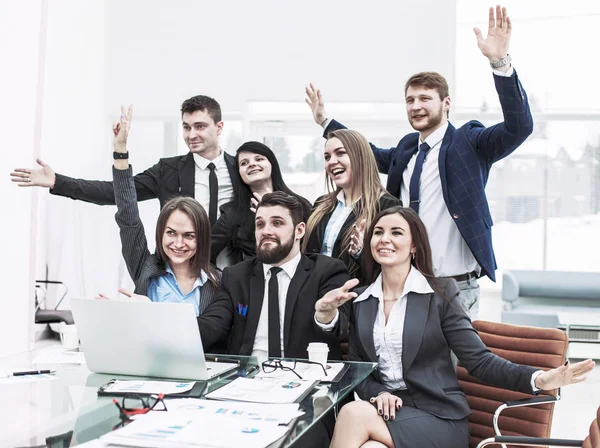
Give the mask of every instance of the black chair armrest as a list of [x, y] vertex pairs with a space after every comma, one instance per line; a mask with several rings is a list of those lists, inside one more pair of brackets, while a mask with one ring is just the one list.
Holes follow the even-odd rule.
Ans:
[[497, 408], [493, 416], [493, 424], [494, 430], [497, 436], [502, 436], [498, 425], [500, 414], [506, 409], [515, 407], [528, 406], [538, 405], [548, 403], [552, 403], [560, 400], [560, 388], [557, 396], [547, 395], [539, 396], [518, 400], [507, 401], [505, 402]]
[[518, 436], [497, 436], [483, 440], [477, 445], [477, 448], [482, 448], [489, 445], [494, 444], [516, 445], [527, 446], [543, 446], [572, 447], [583, 447], [583, 440], [558, 439], [550, 438], [542, 438]]
[[514, 407], [535, 405], [539, 404], [550, 403], [558, 401], [560, 397], [549, 395], [550, 396], [543, 395], [545, 396], [538, 396], [531, 398], [524, 399], [518, 400], [506, 401], [505, 403], [508, 408]]

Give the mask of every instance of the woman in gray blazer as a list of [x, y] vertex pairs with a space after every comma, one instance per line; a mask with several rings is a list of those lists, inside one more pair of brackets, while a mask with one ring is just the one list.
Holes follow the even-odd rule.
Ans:
[[195, 199], [186, 197], [176, 197], [169, 200], [162, 209], [159, 215], [156, 227], [156, 249], [154, 254], [150, 253], [138, 209], [136, 192], [126, 146], [132, 112], [131, 106], [128, 111], [122, 110], [121, 120], [114, 125], [114, 153], [113, 182], [117, 211], [115, 218], [119, 226], [123, 254], [128, 270], [135, 285], [134, 294], [119, 290], [124, 294], [139, 300], [158, 302], [192, 303], [197, 316], [211, 303], [218, 283], [217, 273], [210, 267], [210, 222], [204, 209]]
[[[459, 386], [450, 354], [451, 349], [471, 374], [492, 385], [528, 393], [555, 388], [582, 381], [595, 364], [589, 360], [544, 372], [530, 367], [512, 363], [491, 353], [482, 342], [457, 299], [459, 291], [454, 279], [434, 278], [431, 252], [425, 228], [417, 214], [411, 208], [393, 207], [378, 213], [365, 236], [364, 270], [368, 285], [344, 296], [338, 303], [358, 295], [352, 304], [349, 355], [350, 360], [378, 362], [380, 367], [357, 388], [358, 395], [365, 401], [356, 401], [343, 407], [338, 417], [331, 447], [359, 447], [371, 441], [368, 446], [407, 447], [469, 447], [468, 417], [470, 410], [464, 393]], [[335, 316], [335, 306], [329, 306], [330, 315], [324, 318], [326, 303], [316, 303], [319, 321], [326, 323]]]

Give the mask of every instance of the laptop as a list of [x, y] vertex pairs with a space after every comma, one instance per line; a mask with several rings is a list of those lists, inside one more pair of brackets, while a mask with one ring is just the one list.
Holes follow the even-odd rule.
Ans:
[[156, 303], [87, 299], [72, 299], [70, 302], [81, 345], [88, 368], [92, 372], [140, 376], [195, 380], [209, 380], [238, 367], [238, 363], [206, 362], [193, 304], [171, 303]]

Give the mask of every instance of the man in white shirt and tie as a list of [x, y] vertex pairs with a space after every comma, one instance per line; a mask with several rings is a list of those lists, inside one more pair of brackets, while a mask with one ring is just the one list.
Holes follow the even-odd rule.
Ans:
[[[150, 168], [138, 174], [134, 178], [138, 201], [158, 198], [162, 207], [166, 201], [175, 196], [187, 196], [196, 198], [205, 208], [213, 225], [218, 217], [220, 206], [230, 201], [233, 195], [233, 184], [239, 177], [234, 157], [226, 153], [219, 147], [218, 138], [223, 129], [221, 107], [217, 101], [207, 96], [198, 95], [184, 101], [181, 106], [182, 122], [184, 139], [190, 151], [187, 155], [164, 158]], [[52, 194], [102, 205], [114, 205], [114, 194], [112, 182], [77, 179], [55, 173], [49, 165], [38, 159], [39, 169], [16, 168], [11, 174], [12, 180], [20, 186], [34, 186], [49, 187]], [[116, 159], [121, 154], [114, 154]]]

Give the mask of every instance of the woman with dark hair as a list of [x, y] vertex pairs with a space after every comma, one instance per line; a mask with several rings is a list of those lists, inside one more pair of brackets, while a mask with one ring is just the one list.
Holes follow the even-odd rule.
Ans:
[[[349, 448], [362, 446], [463, 448], [469, 446], [468, 416], [470, 411], [465, 394], [459, 386], [450, 353], [451, 349], [471, 374], [491, 385], [531, 394], [541, 390], [548, 390], [583, 381], [594, 366], [592, 359], [546, 371], [512, 363], [490, 352], [482, 342], [458, 299], [459, 289], [454, 279], [434, 278], [428, 237], [423, 222], [411, 208], [393, 207], [378, 214], [366, 234], [363, 258], [365, 278], [369, 285], [347, 294], [338, 304], [358, 295], [351, 305], [349, 360], [378, 362], [380, 367], [358, 386], [357, 393], [364, 400], [345, 404], [338, 417], [331, 446]], [[337, 311], [332, 301], [322, 299], [315, 304], [317, 320], [325, 324], [332, 321]]]
[[303, 249], [305, 253], [319, 253], [341, 259], [347, 266], [352, 276], [362, 280], [360, 269], [359, 257], [362, 249], [364, 229], [368, 228], [374, 217], [380, 210], [400, 204], [400, 200], [387, 192], [381, 183], [375, 159], [367, 141], [359, 132], [345, 129], [331, 132], [325, 146], [324, 155], [328, 194], [317, 199], [307, 224], [306, 236], [304, 240]]
[[272, 150], [260, 142], [250, 141], [241, 145], [236, 152], [236, 161], [241, 182], [233, 182], [234, 188], [234, 200], [221, 206], [219, 219], [212, 228], [211, 251], [211, 260], [214, 264], [220, 252], [227, 248], [229, 250], [228, 259], [229, 264], [234, 264], [254, 256], [256, 248], [254, 222], [254, 206], [264, 194], [275, 191], [282, 191], [299, 199], [303, 207], [303, 221], [307, 220], [311, 207], [310, 202], [301, 196], [291, 191], [284, 182], [278, 162]]
[[[115, 218], [120, 230], [123, 257], [135, 286], [134, 294], [123, 290], [118, 290], [133, 299], [146, 301], [161, 302], [192, 303], [197, 316], [211, 303], [219, 281], [218, 274], [210, 265], [210, 223], [204, 208], [194, 198], [178, 197], [169, 200], [163, 207], [159, 215], [156, 227], [156, 249], [154, 254], [150, 253], [138, 209], [136, 192], [126, 146], [132, 112], [131, 105], [128, 111], [122, 110], [121, 120], [113, 126], [115, 159], [113, 169], [113, 181], [117, 211]], [[99, 298], [107, 298], [100, 293]]]

